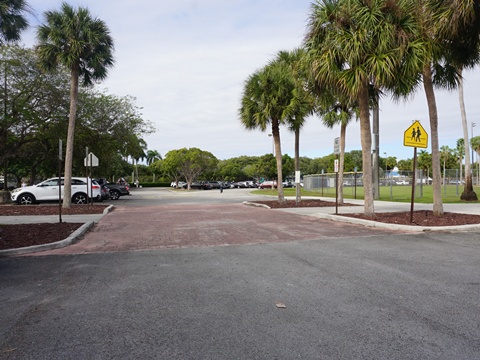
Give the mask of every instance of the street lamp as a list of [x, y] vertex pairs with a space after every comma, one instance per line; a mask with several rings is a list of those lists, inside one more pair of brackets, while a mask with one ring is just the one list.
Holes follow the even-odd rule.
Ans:
[[[471, 161], [470, 161], [472, 174], [473, 174], [473, 170], [472, 169], [474, 169], [473, 165], [474, 163], [474, 152], [473, 145], [472, 147], [470, 143], [472, 156], [471, 159]], [[477, 125], [473, 122], [471, 122], [471, 136], [470, 140], [474, 137], [473, 132], [473, 128]], [[478, 175], [477, 173], [477, 177], [478, 179]], [[473, 179], [473, 176], [472, 177]]]
[[274, 142], [273, 134], [271, 133], [269, 133], [268, 136], [271, 137], [272, 137], [272, 153], [275, 158]]

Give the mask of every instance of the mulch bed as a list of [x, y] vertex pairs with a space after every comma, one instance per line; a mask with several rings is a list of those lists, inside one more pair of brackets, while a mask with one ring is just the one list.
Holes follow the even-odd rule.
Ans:
[[419, 210], [413, 212], [412, 221], [410, 221], [411, 213], [409, 212], [377, 213], [372, 217], [370, 217], [360, 213], [356, 214], [339, 214], [342, 216], [350, 217], [386, 223], [422, 226], [450, 226], [461, 225], [480, 224], [480, 215], [445, 212], [443, 216], [434, 216], [432, 211], [428, 210]]
[[51, 243], [65, 239], [76, 230], [84, 224], [80, 223], [69, 223], [61, 222], [63, 223], [33, 224], [25, 224], [3, 225], [0, 228], [0, 250], [10, 249]]
[[[443, 216], [434, 216], [432, 211], [417, 210], [413, 212], [412, 222], [410, 222], [410, 212], [398, 212], [376, 213], [374, 217], [367, 216], [361, 213], [349, 214], [338, 214], [341, 216], [350, 217], [386, 223], [398, 224], [416, 226], [452, 226], [459, 225], [480, 224], [480, 215], [476, 215], [459, 213], [451, 213], [445, 212]], [[297, 205], [295, 200], [288, 200], [284, 202], [279, 202], [275, 200], [265, 201], [255, 201], [255, 203], [266, 205], [273, 209], [301, 207], [335, 207], [335, 202], [311, 199], [301, 200]], [[360, 205], [346, 203], [338, 206], [360, 206]]]
[[[59, 206], [50, 204], [21, 205], [9, 204], [11, 205], [0, 205], [0, 216], [10, 216], [33, 215], [59, 215]], [[72, 205], [71, 208], [66, 209], [62, 208], [61, 211], [62, 215], [70, 215], [93, 214], [100, 214], [110, 205], [93, 204], [95, 205]]]
[[[297, 204], [295, 200], [288, 200], [281, 202], [275, 200], [265, 201], [253, 201], [258, 204], [263, 204], [268, 206], [273, 209], [285, 208], [306, 207], [329, 207], [336, 206], [336, 203], [331, 201], [318, 200], [314, 199], [306, 199], [302, 200]], [[342, 205], [337, 206], [359, 206], [355, 204], [351, 204], [345, 203]]]

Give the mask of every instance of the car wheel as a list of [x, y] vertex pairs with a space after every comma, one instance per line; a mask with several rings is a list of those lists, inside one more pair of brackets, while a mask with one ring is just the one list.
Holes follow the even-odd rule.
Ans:
[[17, 203], [20, 205], [31, 205], [31, 204], [35, 203], [35, 198], [32, 194], [26, 193], [21, 195], [20, 195], [17, 200]]
[[75, 204], [87, 204], [88, 202], [88, 198], [86, 194], [82, 193], [78, 193], [73, 196], [72, 201]]
[[120, 197], [120, 192], [117, 190], [110, 190], [110, 199], [114, 200], [118, 200]]

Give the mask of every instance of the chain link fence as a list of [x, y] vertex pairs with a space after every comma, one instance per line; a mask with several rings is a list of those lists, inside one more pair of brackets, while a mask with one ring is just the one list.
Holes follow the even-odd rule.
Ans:
[[[379, 186], [380, 196], [386, 196], [397, 200], [404, 199], [413, 182], [413, 171], [384, 171], [380, 169], [379, 180]], [[323, 196], [334, 196], [336, 189], [336, 173], [327, 173], [323, 174], [303, 175], [304, 189], [320, 193]], [[458, 169], [447, 169], [442, 172], [442, 196], [446, 197], [459, 196], [463, 190], [465, 175]], [[347, 172], [343, 174], [343, 193], [345, 197], [357, 198], [357, 195], [363, 197], [363, 172]], [[423, 170], [416, 170], [415, 175], [415, 198], [421, 198], [425, 189], [431, 188], [432, 182], [431, 174]], [[472, 173], [473, 186], [480, 186], [480, 174], [477, 168]]]

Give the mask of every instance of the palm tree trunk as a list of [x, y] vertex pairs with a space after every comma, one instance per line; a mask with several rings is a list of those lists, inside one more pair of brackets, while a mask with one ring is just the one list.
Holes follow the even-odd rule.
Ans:
[[280, 138], [279, 125], [278, 120], [272, 119], [272, 132], [274, 141], [276, 161], [277, 165], [277, 181], [278, 201], [283, 202], [285, 201], [283, 189], [282, 165], [282, 158]]
[[460, 68], [460, 77], [458, 87], [459, 97], [459, 101], [461, 113], [463, 133], [464, 138], [465, 156], [465, 183], [464, 190], [461, 195], [461, 200], [470, 201], [478, 201], [477, 195], [473, 189], [472, 174], [471, 169], [470, 148], [468, 132], [467, 116], [466, 113], [464, 99], [464, 91], [462, 74], [462, 70]]
[[438, 127], [438, 118], [435, 95], [434, 91], [430, 64], [425, 64], [423, 72], [423, 81], [429, 112], [431, 135], [432, 161], [433, 194], [433, 214], [436, 216], [441, 216], [444, 214], [443, 205], [441, 194], [441, 178], [440, 161], [439, 150]]
[[[300, 171], [300, 165], [299, 152], [300, 132], [300, 128], [296, 128], [298, 129], [295, 129], [295, 177], [298, 171], [299, 173]], [[300, 183], [295, 182], [296, 192], [296, 203], [299, 203], [301, 200], [301, 188]]]
[[79, 76], [79, 69], [74, 66], [71, 71], [70, 102], [69, 124], [68, 126], [66, 150], [64, 173], [64, 189], [63, 208], [71, 208], [71, 199], [72, 195], [71, 188], [72, 171], [73, 161], [74, 139], [76, 112], [77, 107]]
[[341, 124], [340, 143], [340, 155], [339, 164], [338, 187], [338, 204], [343, 205], [344, 201], [343, 190], [343, 186], [344, 164], [345, 153], [346, 131], [346, 127], [347, 127], [346, 123], [342, 122]]
[[371, 149], [371, 131], [369, 111], [368, 83], [364, 83], [360, 88], [358, 97], [360, 114], [360, 126], [362, 150], [363, 171], [364, 193], [364, 211], [365, 215], [373, 217], [375, 213], [374, 208], [374, 204], [372, 182], [372, 172]]

